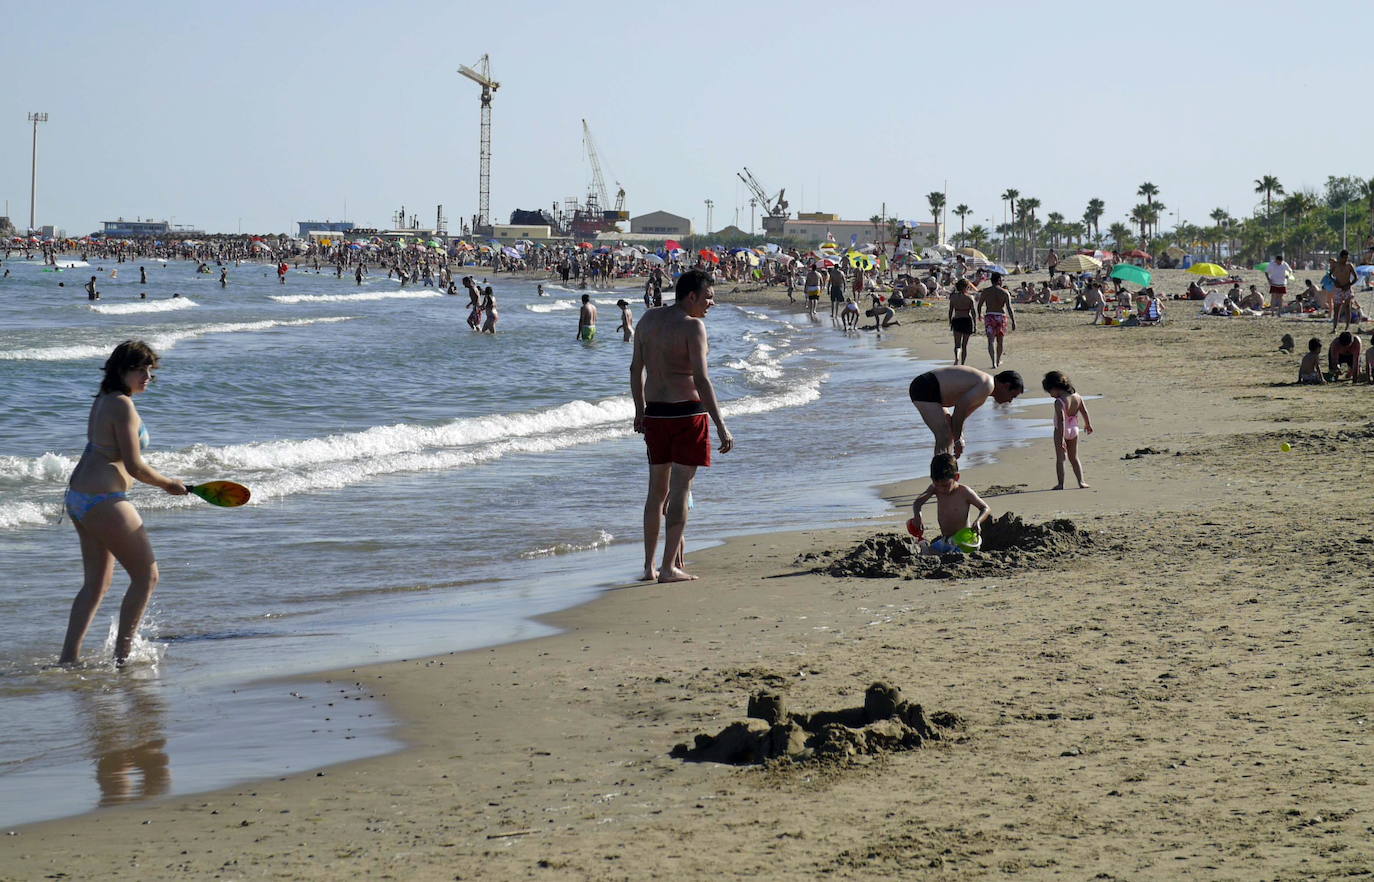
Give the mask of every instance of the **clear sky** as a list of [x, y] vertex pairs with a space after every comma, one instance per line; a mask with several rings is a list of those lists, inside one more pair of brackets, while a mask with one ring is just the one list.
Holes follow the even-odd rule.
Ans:
[[218, 231], [295, 232], [294, 221], [344, 217], [364, 226], [384, 226], [401, 203], [428, 224], [442, 202], [452, 228], [477, 209], [479, 89], [455, 71], [489, 52], [500, 89], [495, 98], [491, 198], [494, 219], [585, 193], [589, 178], [579, 120], [588, 119], [601, 154], [608, 188], [622, 182], [632, 215], [662, 209], [705, 222], [705, 198], [714, 199], [714, 227], [749, 224], [749, 196], [734, 174], [746, 164], [772, 192], [785, 186], [792, 207], [867, 219], [886, 202], [890, 215], [927, 219], [926, 193], [948, 186], [949, 204], [973, 207], [968, 223], [1002, 221], [1001, 191], [1011, 187], [1074, 220], [1093, 196], [1107, 201], [1102, 227], [1127, 215], [1143, 180], [1160, 186], [1167, 229], [1176, 210], [1195, 223], [1219, 206], [1243, 216], [1255, 207], [1254, 178], [1275, 174], [1288, 190], [1321, 187], [1328, 174], [1374, 176], [1373, 121], [1368, 111], [1374, 2], [1274, 2], [1038, 3], [812, 2], [581, 3], [357, 2], [75, 2], [5, 4], [0, 39], [0, 196], [21, 228], [29, 215], [30, 110], [51, 114], [39, 132], [38, 221], [85, 234], [109, 218], [151, 217]]

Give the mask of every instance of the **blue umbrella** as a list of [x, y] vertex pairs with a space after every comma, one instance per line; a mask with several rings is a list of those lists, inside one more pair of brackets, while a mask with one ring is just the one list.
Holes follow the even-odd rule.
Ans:
[[1357, 275], [1364, 276], [1374, 273], [1374, 265], [1362, 265], [1355, 268]]
[[983, 268], [990, 272], [1002, 275], [1008, 275], [1008, 271], [1002, 266], [995, 264], [991, 264]]

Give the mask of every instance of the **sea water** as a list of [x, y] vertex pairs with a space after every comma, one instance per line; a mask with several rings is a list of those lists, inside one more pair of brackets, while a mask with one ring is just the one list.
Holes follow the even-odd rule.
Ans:
[[[495, 335], [473, 334], [465, 324], [468, 298], [407, 286], [376, 272], [361, 283], [300, 267], [279, 284], [271, 267], [231, 265], [227, 289], [186, 262], [145, 262], [149, 284], [138, 284], [138, 263], [99, 262], [58, 273], [12, 258], [0, 294], [0, 540], [0, 823], [10, 824], [298, 770], [395, 749], [385, 710], [364, 683], [292, 684], [266, 678], [490, 645], [551, 633], [535, 616], [580, 603], [639, 574], [640, 522], [647, 470], [627, 388], [631, 345], [620, 339], [618, 296], [644, 312], [635, 289], [589, 289], [600, 314], [595, 342], [576, 341], [580, 290], [492, 275], [500, 317]], [[724, 284], [707, 319], [712, 377], [737, 446], [697, 477], [688, 548], [731, 534], [834, 523], [883, 513], [874, 485], [926, 473], [930, 438], [907, 397], [907, 383], [924, 367], [865, 333], [841, 333], [829, 319], [732, 302]], [[153, 440], [145, 458], [162, 473], [192, 482], [231, 478], [253, 488], [252, 504], [232, 511], [139, 485], [129, 494], [149, 529], [162, 573], [130, 670], [110, 670], [110, 637], [125, 579], [121, 570], [86, 642], [83, 667], [53, 669], [81, 571], [77, 537], [61, 516], [61, 493], [83, 446], [87, 411], [108, 351], [128, 337], [148, 340], [163, 357], [155, 383], [136, 402]], [[989, 405], [970, 420], [968, 462], [1023, 440], [1042, 426]], [[89, 302], [81, 286], [94, 273], [103, 298]]]

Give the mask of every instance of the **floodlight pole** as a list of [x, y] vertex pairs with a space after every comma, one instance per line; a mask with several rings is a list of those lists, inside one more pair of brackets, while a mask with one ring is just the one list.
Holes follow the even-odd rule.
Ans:
[[36, 186], [36, 145], [38, 124], [48, 121], [48, 114], [44, 112], [29, 112], [28, 119], [33, 125], [31, 170], [31, 191], [29, 225], [29, 231], [32, 232], [35, 228]]

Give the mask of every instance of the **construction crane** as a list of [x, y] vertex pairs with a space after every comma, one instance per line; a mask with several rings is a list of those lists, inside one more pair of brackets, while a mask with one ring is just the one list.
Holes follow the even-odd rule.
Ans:
[[[773, 224], [768, 223], [769, 218], [777, 222], [787, 219], [789, 203], [785, 199], [785, 188], [779, 190], [774, 196], [769, 196], [762, 185], [746, 166], [742, 173], [736, 174], [758, 201], [759, 206], [763, 208], [766, 216], [765, 225], [765, 230], [771, 233]], [[776, 223], [777, 228], [781, 228], [781, 223]]]
[[461, 64], [457, 72], [478, 84], [481, 88], [480, 162], [479, 171], [479, 209], [473, 225], [474, 234], [480, 230], [484, 232], [490, 229], [489, 192], [491, 145], [491, 101], [493, 93], [498, 89], [500, 84], [490, 78], [489, 56], [485, 53], [476, 64], [475, 69]]
[[[599, 157], [588, 123], [583, 118], [584, 138], [584, 145], [592, 172], [592, 182], [587, 208], [594, 211], [598, 205], [604, 212], [610, 203], [605, 185]], [[615, 220], [625, 220], [628, 216], [624, 209], [626, 194], [624, 189], [617, 180], [617, 192], [613, 211]]]

